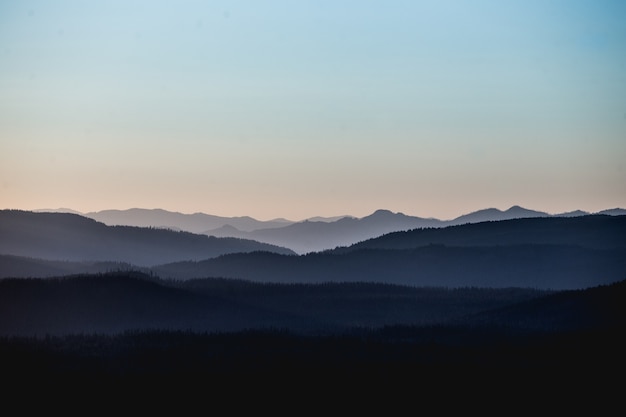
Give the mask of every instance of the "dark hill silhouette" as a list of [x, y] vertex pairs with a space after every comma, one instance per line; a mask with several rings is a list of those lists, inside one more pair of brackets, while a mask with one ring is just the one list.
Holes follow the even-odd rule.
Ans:
[[113, 262], [79, 262], [48, 260], [10, 255], [0, 255], [0, 278], [40, 278], [64, 276], [65, 275], [102, 273], [116, 271], [140, 270], [141, 268], [127, 263]]
[[575, 210], [573, 211], [561, 213], [560, 213], [553, 216], [560, 217], [574, 217], [590, 215], [591, 213], [580, 210]]
[[467, 224], [442, 228], [432, 228], [390, 233], [380, 237], [364, 241], [345, 248], [338, 248], [334, 253], [341, 253], [361, 249], [409, 249], [434, 244], [453, 246], [477, 246], [530, 244], [561, 245], [573, 245], [598, 249], [626, 249], [626, 216], [591, 215], [587, 216], [569, 217], [529, 218]]
[[[204, 391], [210, 382], [230, 390], [244, 386], [257, 390], [271, 376], [290, 385], [327, 378], [340, 393], [346, 383], [357, 382], [388, 388], [398, 377], [402, 385], [417, 375], [423, 386], [450, 392], [451, 385], [461, 393], [484, 394], [485, 389], [504, 385], [503, 390], [533, 381], [533, 390], [554, 397], [554, 387], [567, 388], [567, 394], [589, 395], [589, 381], [602, 388], [615, 388], [614, 380], [606, 380], [607, 370], [620, 375], [625, 370], [623, 355], [626, 344], [622, 332], [626, 324], [624, 308], [626, 282], [575, 291], [545, 293], [520, 289], [477, 289], [407, 288], [377, 284], [265, 285], [218, 279], [179, 283], [162, 281], [142, 274], [115, 274], [46, 280], [0, 280], [0, 367], [6, 380], [24, 387], [41, 386], [47, 390], [69, 380], [91, 391], [96, 387], [117, 388], [136, 396], [137, 387], [166, 387], [162, 392], [172, 395], [172, 381], [194, 387], [201, 376]], [[330, 331], [301, 331], [302, 323], [313, 323], [313, 329], [330, 322]], [[237, 329], [243, 320], [250, 325], [241, 331], [194, 331], [211, 327]], [[286, 327], [263, 327], [283, 322], [289, 323]], [[36, 334], [40, 337], [14, 337]]]
[[218, 228], [228, 224], [234, 226], [239, 230], [248, 231], [263, 228], [283, 227], [293, 222], [283, 219], [272, 221], [260, 221], [248, 216], [234, 217], [225, 217], [201, 213], [186, 214], [158, 209], [148, 209], [135, 208], [126, 210], [105, 210], [87, 213], [83, 215], [111, 226], [118, 225], [122, 226], [155, 227], [170, 228], [195, 233], [202, 233], [209, 229]]
[[329, 283], [314, 285], [273, 285], [225, 279], [194, 280], [182, 283], [161, 280], [138, 272], [118, 272], [99, 275], [80, 275], [61, 278], [39, 279], [0, 279], [0, 335], [58, 335], [76, 333], [118, 333], [123, 331], [152, 329], [206, 332], [239, 331], [247, 329], [281, 328], [300, 333], [319, 334], [342, 332], [354, 328], [377, 328], [390, 325], [413, 325], [438, 324], [543, 296], [544, 292], [527, 289], [474, 289], [414, 288], [374, 283]]
[[87, 276], [83, 275], [56, 279], [10, 279], [0, 280], [0, 335], [45, 335], [81, 333], [119, 333], [127, 330], [145, 329], [207, 331], [225, 331], [242, 330], [249, 327], [263, 327], [271, 324], [282, 325], [282, 321], [287, 315], [278, 316], [253, 307], [240, 305], [235, 302], [205, 294], [200, 295], [180, 288], [169, 287], [147, 275], [135, 272], [125, 272]]
[[456, 225], [468, 223], [473, 223], [489, 221], [496, 221], [522, 218], [543, 217], [549, 217], [548, 213], [526, 209], [519, 206], [513, 206], [505, 211], [494, 208], [490, 208], [481, 210], [457, 217], [451, 221], [447, 222], [447, 225]]
[[257, 253], [221, 257], [201, 262], [187, 262], [158, 266], [153, 269], [160, 275], [183, 279], [211, 276], [220, 276], [270, 282], [373, 281], [419, 286], [426, 285], [500, 287], [513, 286], [560, 289], [577, 289], [615, 282], [626, 277], [626, 216], [591, 215], [578, 217], [529, 218], [396, 232], [344, 248], [296, 257]]
[[492, 327], [496, 326], [501, 328], [513, 326], [517, 329], [546, 332], [615, 330], [622, 328], [626, 323], [626, 309], [624, 305], [626, 298], [626, 279], [607, 285], [602, 285], [581, 290], [562, 291], [488, 311], [464, 317], [460, 320], [464, 325]]
[[622, 216], [626, 215], [626, 209], [618, 208], [613, 208], [615, 209], [611, 209], [603, 210], [597, 213], [598, 214], [616, 216]]
[[[297, 256], [293, 254], [285, 256], [264, 251], [253, 251], [216, 257], [199, 261], [187, 261], [194, 252], [180, 250], [186, 261], [165, 262], [150, 269], [135, 263], [133, 269], [153, 272], [160, 276], [179, 279], [200, 278], [218, 276], [264, 282], [352, 282], [356, 281], [379, 282], [416, 286], [463, 286], [500, 287], [513, 286], [552, 289], [577, 289], [614, 282], [626, 277], [625, 216], [593, 216], [520, 219], [398, 232], [336, 250]], [[0, 259], [0, 277], [43, 277], [72, 273], [103, 272], [121, 269], [116, 262], [55, 262], [3, 255]], [[108, 256], [120, 254], [103, 244], [90, 245], [83, 227], [76, 238], [69, 239], [77, 252], [67, 256], [85, 255], [85, 249], [101, 250], [90, 255], [121, 262]], [[183, 236], [187, 234], [146, 228], [150, 233]], [[155, 249], [148, 254], [164, 261], [173, 253], [171, 248], [166, 257]], [[116, 245], [128, 252], [136, 250], [118, 239]], [[106, 230], [113, 229], [87, 219], [83, 220]], [[212, 240], [206, 236], [191, 235], [195, 239]], [[55, 246], [47, 242], [45, 248]], [[57, 231], [52, 236], [57, 237], [61, 232]], [[101, 239], [107, 235], [97, 234]]]
[[[312, 217], [304, 221], [296, 222], [284, 219], [276, 219], [268, 221], [260, 221], [248, 216], [236, 217], [223, 217], [202, 213], [186, 214], [157, 209], [105, 210], [82, 215], [110, 225], [120, 225], [165, 228], [204, 234], [217, 237], [231, 237], [254, 240], [289, 248], [301, 254], [316, 251], [328, 250], [340, 246], [348, 246], [363, 240], [374, 238], [387, 233], [429, 227], [443, 227], [462, 224], [523, 218], [546, 217], [573, 217], [591, 214], [580, 210], [556, 214], [550, 214], [517, 206], [513, 206], [504, 211], [494, 208], [490, 208], [466, 214], [450, 220], [409, 216], [387, 210], [378, 210], [370, 215], [360, 218], [347, 215], [330, 217]], [[617, 208], [600, 212], [594, 214], [621, 215], [626, 214], [626, 210]], [[58, 209], [53, 211], [69, 212], [71, 209]]]
[[183, 260], [204, 259], [230, 253], [256, 251], [273, 251], [285, 254], [294, 253], [288, 249], [253, 241], [231, 238], [218, 238], [184, 232], [175, 232], [170, 230], [124, 226], [107, 226], [94, 220], [73, 214], [61, 213], [41, 213], [13, 210], [1, 210], [0, 215], [0, 253], [4, 254], [55, 260], [124, 262], [144, 266]]
[[[427, 228], [441, 228], [450, 226], [521, 219], [538, 218], [578, 217], [590, 214], [580, 211], [576, 211], [552, 215], [544, 212], [531, 210], [517, 206], [513, 206], [507, 210], [503, 211], [494, 208], [481, 210], [447, 221], [431, 218], [424, 218], [405, 215], [401, 213], [394, 213], [388, 210], [379, 210], [368, 216], [362, 218], [344, 217], [336, 221], [329, 222], [313, 221], [298, 222], [287, 226], [268, 229], [260, 229], [247, 232], [235, 227], [228, 226], [205, 231], [205, 234], [220, 237], [234, 237], [250, 239], [285, 247], [289, 247], [299, 254], [329, 250], [339, 247], [352, 245], [358, 242], [378, 237], [387, 233]], [[615, 215], [620, 213], [620, 208], [605, 213]]]
[[151, 269], [159, 276], [178, 279], [185, 279], [218, 276], [264, 282], [378, 282], [414, 286], [435, 286], [458, 287], [470, 286], [499, 288], [515, 286], [548, 289], [577, 289], [615, 282], [626, 277], [626, 257], [623, 250], [602, 250], [560, 245], [529, 245], [454, 247], [432, 245], [406, 250], [367, 249], [351, 251], [343, 254], [321, 253], [293, 256], [265, 253], [232, 254], [198, 262], [182, 262], [158, 266]]
[[331, 222], [319, 221], [306, 221], [292, 224], [281, 228], [261, 229], [250, 232], [244, 232], [230, 228], [224, 228], [206, 231], [206, 234], [220, 237], [231, 236], [256, 240], [280, 246], [288, 247], [301, 254], [319, 251], [346, 245], [394, 231], [414, 229], [420, 227], [437, 227], [442, 224], [440, 220], [408, 216], [401, 213], [393, 213], [387, 210], [379, 210], [370, 215], [362, 218], [344, 217], [336, 221]]

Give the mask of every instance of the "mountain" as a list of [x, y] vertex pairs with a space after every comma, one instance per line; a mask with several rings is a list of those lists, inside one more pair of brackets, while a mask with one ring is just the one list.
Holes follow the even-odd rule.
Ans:
[[63, 208], [51, 209], [47, 208], [49, 209], [42, 209], [32, 210], [35, 212], [39, 212], [60, 213], [65, 213], [76, 214], [82, 216], [84, 216], [84, 214], [78, 211], [67, 208]]
[[[54, 253], [38, 257], [52, 259], [73, 259], [78, 262], [61, 262], [15, 256], [0, 256], [0, 277], [48, 277], [56, 275], [135, 269], [163, 277], [184, 280], [196, 278], [221, 277], [273, 283], [372, 282], [416, 286], [439, 286], [458, 287], [469, 286], [501, 288], [511, 286], [547, 289], [578, 289], [615, 282], [626, 277], [626, 216], [591, 215], [579, 217], [528, 218], [395, 232], [345, 247], [297, 256], [288, 250], [281, 253], [235, 250], [230, 254], [208, 257], [206, 252], [194, 252], [194, 247], [174, 245], [168, 251], [164, 249], [173, 241], [172, 236], [190, 236], [197, 240], [219, 243], [221, 239], [157, 229], [141, 229], [141, 234], [150, 233], [149, 244], [160, 244], [157, 237], [163, 234], [169, 237], [162, 247], [147, 249], [145, 240], [131, 248], [127, 242], [97, 245], [89, 243], [94, 237], [73, 237], [80, 242], [68, 249], [67, 241], [48, 243], [47, 248], [63, 249], [65, 254]], [[108, 227], [88, 219], [79, 218], [105, 229], [135, 230], [127, 227]], [[140, 263], [134, 259], [143, 254], [151, 258]], [[177, 252], [181, 258], [168, 262]], [[91, 226], [79, 228], [83, 234]], [[107, 233], [97, 233], [103, 240]], [[121, 253], [111, 248], [123, 247]], [[0, 237], [0, 242], [6, 237], [4, 232]], [[100, 262], [108, 259], [113, 262]]]
[[[493, 208], [478, 211], [460, 216], [452, 220], [443, 220], [408, 216], [401, 213], [394, 213], [388, 210], [378, 210], [370, 215], [362, 218], [357, 218], [346, 216], [334, 221], [316, 221], [308, 220], [291, 224], [287, 226], [268, 229], [259, 229], [246, 232], [231, 225], [204, 231], [207, 235], [219, 237], [235, 237], [255, 240], [289, 248], [300, 254], [322, 251], [344, 246], [348, 246], [389, 233], [424, 228], [441, 228], [449, 226], [527, 218], [552, 217], [577, 217], [589, 214], [580, 210], [554, 215], [543, 212], [526, 209], [518, 206], [514, 206], [504, 211]], [[619, 209], [610, 212], [617, 214]]]
[[181, 330], [200, 332], [242, 331], [248, 329], [281, 328], [296, 332], [313, 334], [341, 332], [357, 327], [378, 328], [390, 325], [426, 325], [439, 324], [545, 296], [548, 292], [526, 289], [469, 289], [415, 288], [375, 283], [344, 283], [309, 285], [269, 285], [237, 280], [217, 279], [194, 280], [182, 283], [162, 280], [139, 272], [117, 272], [108, 274], [81, 275], [51, 279], [0, 279], [0, 335], [59, 335], [77, 333], [93, 333], [110, 334], [142, 329]]
[[[238, 217], [223, 217], [201, 213], [186, 214], [157, 209], [104, 210], [80, 215], [88, 217], [109, 225], [121, 225], [143, 227], [153, 227], [204, 234], [217, 237], [230, 237], [253, 240], [289, 248], [301, 254], [332, 249], [338, 246], [347, 246], [391, 232], [422, 228], [442, 227], [454, 225], [521, 218], [548, 217], [572, 217], [588, 215], [589, 213], [579, 210], [564, 213], [554, 214], [527, 209], [519, 206], [513, 206], [504, 211], [494, 208], [490, 208], [466, 214], [451, 220], [443, 220], [410, 216], [385, 210], [378, 210], [370, 215], [360, 218], [347, 215], [328, 217], [311, 217], [303, 221], [297, 222], [279, 218], [268, 221], [260, 221], [248, 216]], [[626, 210], [617, 208], [599, 212], [603, 214], [615, 215], [626, 214]], [[47, 209], [41, 211], [73, 212], [69, 209]]]
[[[40, 387], [48, 391], [69, 379], [84, 387], [115, 387], [136, 396], [138, 386], [151, 388], [148, 399], [156, 392], [172, 395], [171, 382], [197, 384], [198, 377], [206, 378], [203, 390], [212, 382], [229, 390], [245, 387], [258, 391], [270, 374], [300, 389], [303, 383], [325, 377], [341, 386], [361, 382], [371, 388], [382, 380], [385, 388], [397, 378], [404, 382], [417, 374], [424, 387], [434, 388], [433, 393], [456, 388], [463, 394], [476, 385], [476, 374], [484, 378], [476, 392], [477, 396], [502, 384], [507, 392], [517, 383], [541, 376], [533, 384], [533, 391], [552, 396], [555, 385], [586, 396], [590, 379], [606, 394], [605, 388], [615, 388], [613, 381], [605, 382], [607, 369], [620, 375], [625, 370], [623, 356], [626, 344], [622, 334], [626, 321], [623, 302], [626, 295], [626, 281], [575, 291], [540, 291], [516, 288], [492, 289], [470, 288], [416, 288], [378, 284], [346, 283], [311, 285], [271, 285], [221, 279], [209, 279], [177, 283], [137, 273], [118, 273], [47, 279], [0, 279], [0, 365], [4, 378], [21, 387]], [[156, 391], [151, 387], [166, 386], [165, 391]]]
[[438, 220], [410, 216], [385, 210], [379, 210], [370, 215], [362, 218], [343, 217], [338, 220], [329, 222], [325, 221], [307, 221], [295, 223], [281, 228], [263, 229], [246, 232], [228, 227], [206, 231], [205, 234], [218, 237], [234, 236], [291, 248], [296, 252], [301, 254], [325, 250], [331, 248], [348, 245], [394, 231], [428, 227], [436, 227], [441, 226], [442, 222]]
[[91, 219], [70, 213], [39, 213], [15, 210], [1, 210], [0, 215], [0, 254], [55, 260], [124, 262], [142, 266], [146, 266], [184, 260], [205, 259], [229, 253], [260, 251], [268, 251], [292, 255], [292, 250], [254, 241], [231, 238], [218, 238], [202, 235], [161, 229], [124, 226], [109, 226]]
[[598, 212], [598, 214], [610, 215], [615, 216], [622, 216], [626, 215], [626, 209], [619, 208], [615, 208], [613, 209], [609, 209]]
[[494, 208], [490, 208], [481, 210], [460, 216], [448, 222], [447, 225], [456, 225], [468, 223], [473, 223], [489, 221], [509, 220], [510, 219], [536, 217], [549, 217], [548, 213], [526, 209], [519, 206], [512, 206], [512, 207], [504, 211]]
[[611, 284], [595, 286], [582, 290], [576, 290], [560, 291], [501, 307], [465, 316], [461, 320], [464, 325], [481, 326], [496, 326], [504, 328], [514, 323], [517, 328], [526, 330], [547, 332], [560, 331], [597, 331], [603, 329], [617, 329], [625, 324], [626, 316], [623, 306], [623, 302], [626, 298], [626, 279]]
[[410, 286], [479, 287], [503, 288], [510, 287], [526, 287], [542, 289], [579, 289], [615, 282], [626, 277], [626, 256], [623, 250], [600, 250], [560, 245], [524, 245], [476, 247], [450, 247], [434, 245], [412, 249], [400, 250], [366, 249], [337, 254], [320, 252], [297, 256], [263, 253], [232, 254], [197, 262], [180, 262], [152, 267], [152, 271], [161, 277], [181, 280], [206, 277], [222, 277], [274, 283], [373, 282]]
[[348, 247], [335, 249], [335, 253], [365, 249], [410, 249], [430, 245], [463, 246], [492, 246], [533, 244], [554, 245], [573, 245], [596, 249], [626, 249], [626, 216], [589, 215], [574, 217], [552, 217], [526, 218], [465, 224], [453, 226], [395, 232], [355, 244]]
[[342, 216], [337, 216], [327, 217], [317, 216], [306, 219], [307, 221], [312, 222], [334, 222], [340, 220], [344, 218], [354, 218], [354, 216], [344, 215]]
[[105, 210], [83, 214], [85, 216], [111, 226], [120, 225], [127, 226], [168, 228], [195, 233], [201, 233], [209, 229], [218, 228], [226, 225], [230, 225], [242, 231], [249, 231], [261, 228], [283, 227], [294, 222], [283, 219], [278, 219], [271, 221], [260, 221], [248, 216], [238, 217], [223, 217], [201, 213], [186, 214], [158, 209], [146, 209], [134, 208], [126, 210]]
[[161, 276], [182, 279], [216, 276], [270, 282], [372, 281], [415, 286], [465, 286], [498, 287], [513, 286], [560, 289], [577, 289], [614, 282], [626, 277], [626, 216], [589, 215], [580, 217], [546, 217], [506, 220], [395, 232], [349, 246], [327, 251], [298, 256], [286, 256], [260, 253], [229, 255], [199, 262], [183, 262], [153, 267], [153, 271]]
[[580, 210], [576, 210], [574, 211], [566, 212], [553, 215], [556, 217], [575, 217], [588, 215], [591, 213], [584, 211]]
[[117, 262], [79, 262], [51, 260], [0, 254], [0, 278], [31, 278], [35, 277], [40, 278], [54, 277], [78, 274], [82, 274], [105, 273], [115, 271], [121, 271], [138, 270], [143, 269], [129, 263]]

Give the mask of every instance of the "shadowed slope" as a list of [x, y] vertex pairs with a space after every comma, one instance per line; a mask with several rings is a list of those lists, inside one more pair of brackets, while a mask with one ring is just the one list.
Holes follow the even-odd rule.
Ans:
[[124, 262], [143, 266], [182, 260], [206, 259], [228, 253], [256, 251], [273, 251], [285, 254], [294, 253], [288, 249], [253, 241], [231, 238], [220, 239], [203, 235], [160, 229], [123, 226], [108, 226], [90, 219], [73, 214], [61, 213], [40, 213], [12, 210], [1, 210], [0, 215], [0, 254], [57, 260], [84, 261], [101, 261]]

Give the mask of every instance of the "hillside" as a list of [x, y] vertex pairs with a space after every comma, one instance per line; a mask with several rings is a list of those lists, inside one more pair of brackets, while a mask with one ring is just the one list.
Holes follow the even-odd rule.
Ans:
[[[266, 285], [227, 280], [203, 280], [177, 284], [138, 274], [112, 274], [44, 280], [0, 280], [0, 365], [9, 381], [56, 383], [69, 380], [79, 383], [129, 384], [129, 388], [139, 382], [165, 384], [169, 393], [171, 380], [196, 382], [199, 375], [218, 386], [241, 387], [242, 382], [267, 382], [267, 374], [289, 383], [307, 380], [313, 376], [329, 377], [339, 384], [348, 381], [386, 384], [394, 378], [418, 377], [423, 385], [449, 388], [451, 383], [463, 393], [481, 376], [480, 388], [506, 383], [506, 390], [521, 378], [542, 376], [537, 382], [551, 395], [556, 381], [559, 387], [587, 388], [588, 380], [604, 381], [608, 372], [619, 374], [624, 370], [623, 351], [626, 347], [621, 332], [626, 323], [624, 311], [625, 281], [580, 291], [544, 292], [520, 289], [475, 289], [411, 288], [374, 284]], [[198, 332], [202, 328], [219, 331]]]
[[75, 333], [119, 333], [124, 331], [153, 329], [166, 330], [189, 330], [199, 332], [215, 332], [278, 328], [306, 334], [321, 334], [341, 332], [354, 328], [375, 328], [392, 325], [429, 325], [441, 323], [543, 296], [546, 292], [527, 289], [474, 289], [414, 288], [377, 283], [293, 284], [263, 284], [237, 280], [217, 279], [192, 280], [182, 283], [163, 280], [138, 272], [116, 272], [43, 279], [0, 279], [0, 335], [61, 335]]
[[282, 227], [292, 223], [287, 220], [261, 221], [248, 216], [232, 217], [219, 216], [202, 213], [187, 214], [158, 209], [148, 209], [135, 208], [126, 210], [104, 210], [82, 214], [84, 216], [109, 225], [168, 228], [195, 233], [201, 233], [209, 229], [230, 225], [242, 231], [249, 231], [264, 228]]
[[218, 229], [205, 231], [205, 234], [221, 237], [232, 236], [251, 239], [276, 245], [288, 247], [300, 254], [321, 251], [339, 246], [349, 245], [362, 240], [379, 236], [393, 231], [404, 230], [426, 227], [438, 227], [442, 225], [440, 220], [408, 216], [401, 213], [393, 213], [387, 210], [379, 210], [370, 215], [362, 218], [344, 217], [338, 220], [330, 222], [324, 221], [305, 221], [278, 228], [267, 228], [244, 232], [232, 227], [223, 227]]
[[430, 228], [390, 233], [386, 235], [360, 242], [351, 246], [337, 249], [332, 253], [343, 253], [363, 249], [410, 249], [433, 244], [451, 246], [492, 246], [538, 244], [547, 245], [569, 245], [595, 249], [626, 249], [626, 216], [589, 215], [573, 217], [526, 218], [466, 224], [441, 228]]
[[198, 262], [181, 262], [152, 267], [152, 271], [162, 277], [180, 279], [208, 277], [225, 277], [263, 282], [286, 283], [357, 282], [379, 282], [399, 285], [460, 287], [471, 286], [501, 288], [514, 286], [547, 289], [579, 289], [618, 281], [626, 277], [626, 257], [624, 251], [588, 249], [574, 246], [554, 245], [526, 245], [475, 247], [451, 247], [433, 245], [408, 250], [363, 249], [341, 254], [321, 253], [293, 256], [265, 253], [233, 254]]
[[14, 210], [1, 210], [0, 215], [0, 254], [65, 261], [92, 261], [123, 262], [143, 266], [186, 260], [194, 260], [205, 259], [229, 253], [260, 251], [267, 251], [285, 254], [294, 253], [288, 249], [253, 241], [234, 238], [218, 238], [184, 232], [179, 232], [163, 229], [122, 226], [109, 226], [81, 216], [65, 213], [38, 213]]

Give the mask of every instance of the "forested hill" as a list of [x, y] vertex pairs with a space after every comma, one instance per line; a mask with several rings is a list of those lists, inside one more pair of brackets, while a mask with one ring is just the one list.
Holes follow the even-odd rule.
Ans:
[[343, 253], [363, 249], [410, 249], [435, 244], [450, 246], [495, 246], [532, 244], [577, 246], [594, 249], [626, 249], [626, 216], [589, 215], [576, 217], [550, 217], [528, 218], [475, 223], [439, 228], [425, 228], [391, 233], [346, 247], [334, 249], [333, 253]]
[[0, 279], [0, 336], [21, 335], [52, 335], [96, 333], [118, 333], [131, 330], [189, 330], [203, 332], [237, 331], [255, 329], [284, 329], [300, 333], [316, 334], [341, 333], [355, 329], [372, 329], [390, 326], [467, 326], [479, 328], [543, 331], [563, 331], [620, 328], [626, 319], [623, 306], [626, 281], [582, 290], [557, 292], [518, 288], [489, 289], [485, 288], [468, 288], [448, 289], [439, 287], [417, 288], [376, 283], [266, 284], [224, 279], [207, 279], [182, 282], [162, 280], [153, 276], [136, 272], [119, 272], [107, 274], [81, 275], [51, 279]]
[[266, 253], [233, 254], [198, 262], [180, 262], [153, 267], [152, 271], [161, 277], [181, 279], [209, 277], [223, 277], [265, 282], [350, 282], [363, 281], [418, 286], [435, 286], [458, 287], [472, 286], [501, 288], [506, 287], [527, 287], [547, 289], [580, 289], [618, 281], [626, 278], [626, 258], [623, 251], [590, 249], [573, 246], [555, 245], [525, 245], [478, 247], [448, 247], [440, 245], [432, 245], [413, 249], [400, 250], [364, 249], [342, 254], [318, 253], [296, 256], [288, 256]]
[[0, 254], [55, 260], [74, 261], [100, 261], [123, 262], [145, 266], [185, 260], [197, 260], [210, 258], [229, 253], [265, 251], [287, 254], [294, 253], [289, 249], [249, 240], [233, 238], [218, 238], [184, 232], [161, 229], [124, 226], [109, 226], [75, 214], [63, 213], [39, 213], [16, 210], [1, 210], [0, 215]]
[[47, 279], [0, 279], [0, 335], [58, 335], [76, 333], [116, 333], [132, 330], [189, 330], [203, 332], [239, 331], [247, 329], [280, 328], [298, 332], [312, 333], [340, 332], [357, 327], [374, 328], [391, 325], [417, 325], [438, 324], [540, 297], [549, 293], [530, 289], [476, 289], [414, 288], [374, 283], [336, 283], [296, 285], [265, 284], [223, 279], [208, 279], [179, 282], [164, 280], [138, 272], [118, 272], [103, 274], [89, 274]]

